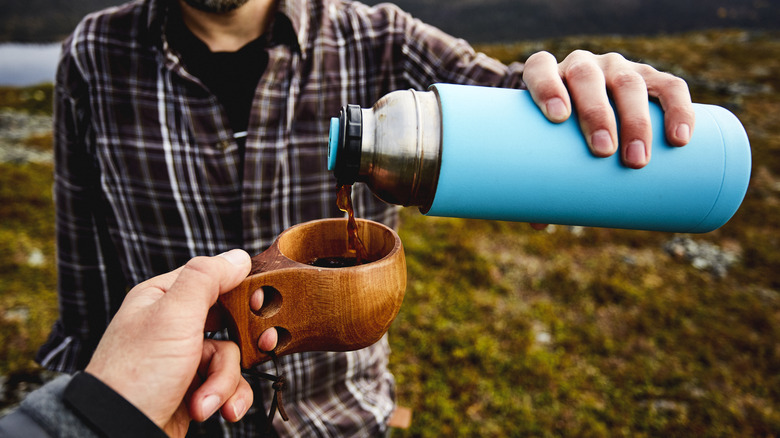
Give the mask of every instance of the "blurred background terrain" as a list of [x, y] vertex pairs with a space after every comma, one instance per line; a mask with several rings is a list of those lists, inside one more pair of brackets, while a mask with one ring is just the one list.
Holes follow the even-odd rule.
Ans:
[[[396, 4], [413, 15], [451, 34], [479, 43], [590, 34], [615, 34], [628, 35], [669, 33], [716, 28], [767, 29], [777, 27], [780, 22], [780, 0], [656, 0], [652, 1], [630, 0], [395, 0]], [[63, 39], [86, 13], [125, 2], [119, 0], [82, 0], [78, 1], [58, 0], [0, 0], [0, 41], [35, 42], [49, 42]], [[368, 0], [363, 3], [378, 4], [383, 0]]]
[[[726, 106], [743, 121], [753, 148], [753, 173], [746, 200], [733, 219], [719, 230], [702, 235], [690, 235], [558, 226], [538, 233], [525, 224], [423, 217], [412, 209], [404, 209], [401, 233], [407, 256], [409, 281], [405, 303], [390, 331], [391, 367], [398, 380], [398, 404], [414, 408], [412, 429], [393, 433], [402, 437], [479, 436], [780, 436], [780, 161], [780, 32], [776, 1], [647, 2], [633, 1], [466, 1], [468, 0], [397, 2], [423, 19], [476, 42], [477, 48], [505, 62], [523, 60], [534, 51], [549, 50], [561, 59], [577, 47], [600, 53], [614, 51], [685, 78], [695, 101]], [[0, 87], [0, 411], [41, 380], [42, 374], [31, 359], [57, 314], [53, 234], [51, 128], [52, 85], [47, 83], [21, 87]], [[113, 2], [1, 1], [0, 35], [9, 40], [51, 42], [66, 34], [84, 12]], [[34, 10], [42, 21], [49, 8], [61, 28], [45, 23], [34, 32]], [[28, 18], [27, 35], [17, 33]], [[484, 33], [471, 35], [472, 23]], [[521, 25], [503, 25], [505, 18]]]

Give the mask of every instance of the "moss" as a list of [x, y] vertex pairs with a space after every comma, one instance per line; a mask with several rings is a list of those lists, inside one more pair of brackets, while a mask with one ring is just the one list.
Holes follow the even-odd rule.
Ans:
[[31, 360], [38, 348], [46, 338], [57, 314], [56, 277], [54, 254], [54, 215], [51, 195], [52, 165], [25, 164], [19, 165], [0, 163], [0, 246], [0, 346], [0, 374], [14, 373], [37, 368]]
[[26, 146], [36, 150], [45, 151], [51, 151], [53, 147], [53, 140], [52, 133], [48, 132], [40, 135], [36, 135], [28, 138], [24, 142]]
[[53, 108], [53, 84], [42, 84], [24, 88], [0, 86], [0, 108], [5, 108], [25, 111], [34, 114], [52, 114]]

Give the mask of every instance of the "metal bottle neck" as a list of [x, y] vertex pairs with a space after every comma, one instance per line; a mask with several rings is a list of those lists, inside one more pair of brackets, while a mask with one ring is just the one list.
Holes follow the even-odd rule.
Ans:
[[417, 206], [426, 211], [433, 201], [440, 164], [441, 132], [441, 120], [438, 100], [433, 91], [423, 92], [407, 90], [390, 93], [378, 101], [371, 110], [362, 110], [363, 129], [362, 154], [359, 175], [360, 180], [367, 182], [376, 195], [387, 202], [407, 206]]
[[393, 92], [383, 97], [371, 109], [363, 109], [353, 104], [342, 108], [339, 119], [339, 142], [334, 172], [339, 184], [350, 184], [357, 181], [367, 183], [375, 195], [389, 203], [406, 206], [418, 206], [424, 212], [428, 210], [435, 194], [441, 155], [441, 119], [438, 99], [434, 91], [420, 92], [411, 90]]

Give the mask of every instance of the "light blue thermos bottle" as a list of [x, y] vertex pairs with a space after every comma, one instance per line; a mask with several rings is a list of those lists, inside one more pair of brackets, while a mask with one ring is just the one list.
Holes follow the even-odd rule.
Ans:
[[419, 207], [425, 215], [692, 233], [710, 232], [726, 223], [735, 213], [746, 194], [751, 168], [751, 152], [746, 132], [734, 114], [718, 106], [695, 104], [696, 125], [689, 145], [674, 148], [665, 141], [662, 110], [656, 103], [649, 103], [653, 127], [652, 159], [642, 170], [623, 167], [617, 154], [604, 159], [591, 155], [575, 116], [560, 125], [548, 122], [527, 91], [436, 83], [427, 91], [398, 91], [386, 95], [369, 110], [351, 104], [343, 108], [339, 117], [331, 120], [328, 164], [340, 185], [364, 181], [379, 198], [394, 204]]

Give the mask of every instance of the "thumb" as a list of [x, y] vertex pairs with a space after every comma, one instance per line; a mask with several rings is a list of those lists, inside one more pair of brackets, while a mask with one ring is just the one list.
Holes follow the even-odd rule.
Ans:
[[163, 312], [176, 312], [171, 314], [187, 315], [196, 318], [200, 322], [204, 322], [209, 308], [215, 303], [219, 295], [233, 289], [243, 281], [249, 273], [251, 268], [251, 258], [244, 250], [235, 249], [213, 257], [196, 257], [187, 262], [179, 271], [178, 275], [159, 303]]

